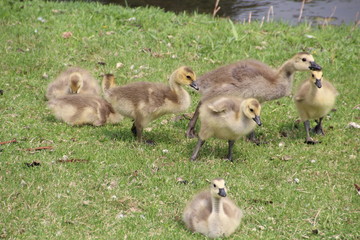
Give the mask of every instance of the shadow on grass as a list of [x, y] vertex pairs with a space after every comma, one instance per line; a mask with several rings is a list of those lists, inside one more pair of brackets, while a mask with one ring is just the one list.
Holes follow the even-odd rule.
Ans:
[[298, 121], [294, 122], [287, 122], [283, 124], [280, 125], [278, 135], [284, 138], [286, 138], [292, 140], [300, 140], [305, 138], [305, 130], [302, 122]]
[[52, 115], [48, 115], [43, 118], [45, 121], [54, 123], [57, 122], [61, 122], [55, 118], [56, 117]]
[[[303, 122], [297, 121], [295, 122], [288, 122], [281, 125], [280, 126], [279, 135], [284, 138], [285, 138], [299, 142], [304, 142], [304, 141], [306, 137], [306, 133], [305, 128]], [[332, 131], [334, 127], [328, 124], [323, 124], [323, 128], [325, 132], [325, 136], [327, 131]], [[322, 135], [315, 134], [314, 132], [310, 131], [310, 136], [317, 139], [317, 140], [321, 141]], [[314, 128], [316, 125], [315, 121], [311, 119], [310, 124], [311, 128]]]
[[[114, 129], [102, 129], [101, 132], [104, 135], [110, 140], [114, 140], [127, 142], [131, 143], [132, 142], [136, 142], [136, 138], [132, 133], [130, 129], [131, 128], [118, 127], [120, 128]], [[157, 144], [155, 143], [166, 143], [173, 142], [173, 139], [171, 139], [169, 133], [168, 135], [166, 131], [161, 131], [161, 129], [156, 129], [156, 130], [149, 132], [144, 131], [143, 134], [143, 139], [145, 140], [149, 140], [154, 141], [155, 145]]]
[[[227, 158], [228, 150], [228, 141], [220, 139], [208, 139], [201, 148], [198, 155], [197, 159], [194, 161], [205, 162], [211, 159], [215, 159], [221, 161], [228, 162]], [[233, 150], [233, 163], [240, 162], [246, 162], [248, 158], [248, 153], [242, 150], [243, 147], [258, 147], [253, 142], [248, 142], [244, 139], [240, 138], [235, 143]], [[197, 143], [197, 139], [189, 143], [188, 143], [186, 148], [189, 159], [192, 155], [194, 149]], [[244, 142], [241, 145], [240, 142]]]
[[100, 129], [101, 134], [105, 136], [109, 140], [121, 141], [126, 142], [132, 142], [136, 140], [136, 139], [131, 132], [130, 129], [122, 128], [119, 127], [118, 129]]

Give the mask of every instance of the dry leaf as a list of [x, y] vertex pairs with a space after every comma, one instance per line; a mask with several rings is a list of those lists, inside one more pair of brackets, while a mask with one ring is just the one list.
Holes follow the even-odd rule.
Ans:
[[32, 163], [26, 163], [24, 164], [28, 167], [32, 167], [39, 166], [41, 165], [41, 163], [37, 161], [33, 161]]
[[292, 159], [292, 157], [288, 155], [285, 155], [280, 158], [284, 161], [288, 161]]
[[349, 127], [359, 129], [360, 127], [360, 125], [354, 122], [350, 122], [348, 125]]
[[14, 138], [13, 140], [2, 142], [0, 142], [0, 145], [11, 143], [15, 143], [18, 141]]
[[30, 151], [30, 152], [42, 150], [53, 150], [53, 147], [51, 146], [45, 146], [43, 147], [39, 147], [33, 148], [23, 149], [26, 151]]
[[123, 67], [125, 65], [123, 63], [119, 62], [117, 64], [116, 62], [116, 67], [117, 69]]
[[184, 178], [179, 177], [176, 179], [177, 183], [186, 184], [188, 183], [188, 181], [183, 179]]
[[360, 186], [356, 184], [354, 184], [355, 187], [358, 192], [359, 196], [360, 194]]
[[65, 12], [62, 10], [52, 9], [52, 11], [51, 9], [52, 13], [61, 14]]
[[62, 35], [63, 38], [67, 39], [71, 37], [72, 37], [73, 33], [72, 35], [72, 32], [63, 32]]
[[62, 160], [64, 159], [60, 159], [56, 161], [59, 163], [67, 163], [82, 162], [87, 162], [90, 160], [82, 159], [68, 159]]

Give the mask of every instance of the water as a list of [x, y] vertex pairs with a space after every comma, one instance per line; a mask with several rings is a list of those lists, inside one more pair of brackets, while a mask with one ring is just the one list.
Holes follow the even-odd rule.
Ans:
[[[302, 0], [265, 0], [261, 1], [257, 0], [220, 0], [219, 5], [221, 8], [217, 15], [223, 17], [229, 17], [235, 21], [248, 21], [251, 12], [251, 20], [266, 21], [271, 5], [273, 10], [273, 15], [269, 15], [270, 19], [281, 20], [293, 24], [297, 24], [302, 2]], [[343, 23], [350, 24], [360, 20], [360, 0], [307, 0], [303, 8], [302, 21], [306, 20], [323, 25], [325, 18], [329, 24], [334, 24], [338, 25]], [[168, 11], [181, 12], [185, 11], [191, 13], [195, 11], [201, 13], [212, 14], [216, 0], [129, 0], [96, 0], [105, 4], [109, 3], [132, 7], [147, 6], [156, 6]]]

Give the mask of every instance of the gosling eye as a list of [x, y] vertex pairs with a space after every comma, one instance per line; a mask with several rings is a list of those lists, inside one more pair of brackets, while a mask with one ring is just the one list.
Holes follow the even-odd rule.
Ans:
[[308, 60], [306, 58], [302, 58], [302, 61], [305, 62]]
[[192, 79], [191, 76], [187, 75], [186, 78], [190, 80]]
[[254, 112], [254, 111], [251, 107], [250, 110], [249, 108], [250, 112]]
[[314, 77], [314, 74], [312, 74], [312, 77]]
[[216, 184], [214, 184], [212, 185], [216, 188], [217, 187]]

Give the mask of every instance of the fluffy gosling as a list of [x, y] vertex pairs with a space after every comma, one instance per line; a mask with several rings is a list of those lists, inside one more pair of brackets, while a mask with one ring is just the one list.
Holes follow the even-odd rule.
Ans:
[[228, 140], [228, 152], [227, 159], [232, 161], [232, 152], [235, 141], [240, 137], [248, 134], [255, 129], [256, 125], [261, 125], [260, 117], [261, 105], [256, 99], [252, 98], [244, 99], [232, 96], [219, 96], [208, 100], [203, 103], [200, 108], [200, 114], [201, 126], [198, 138], [198, 142], [191, 157], [193, 161], [197, 158], [200, 149], [207, 138], [213, 137]]
[[310, 78], [302, 83], [299, 88], [294, 97], [295, 104], [301, 119], [304, 124], [306, 132], [306, 138], [305, 143], [310, 144], [315, 144], [319, 142], [310, 137], [310, 120], [315, 119], [317, 124], [313, 130], [316, 134], [320, 134], [324, 135], [322, 124], [323, 117], [327, 115], [331, 110], [335, 103], [336, 97], [338, 93], [334, 86], [329, 82], [323, 79], [323, 75], [322, 71], [313, 71]]
[[88, 124], [96, 126], [100, 126], [106, 123], [115, 123], [119, 122], [122, 118], [122, 116], [116, 113], [111, 105], [105, 100], [100, 97], [86, 94], [67, 95], [52, 99], [48, 102], [48, 106], [52, 111], [57, 119], [61, 120], [65, 122], [70, 125], [81, 125]]
[[71, 67], [61, 73], [53, 82], [49, 84], [47, 89], [46, 96], [48, 100], [66, 95], [73, 94], [87, 94], [100, 95], [101, 90], [96, 79], [92, 77], [92, 75], [86, 70], [81, 68], [75, 67]]
[[[183, 112], [190, 106], [191, 100], [190, 96], [186, 90], [181, 86], [188, 85], [198, 90], [197, 86], [194, 82], [196, 78], [195, 72], [188, 67], [182, 66], [172, 73], [169, 79], [169, 85], [151, 82], [138, 82], [132, 83], [122, 86], [115, 86], [113, 75], [105, 75], [102, 85], [105, 97], [112, 105], [117, 112], [126, 117], [133, 119], [134, 122], [131, 131], [136, 136], [138, 141], [141, 142], [143, 129], [152, 121], [166, 114]], [[152, 141], [147, 141], [147, 143], [152, 143]]]
[[197, 194], [187, 205], [183, 214], [183, 220], [187, 228], [193, 232], [199, 232], [206, 236], [211, 238], [226, 237], [232, 234], [237, 229], [240, 224], [243, 214], [240, 208], [235, 205], [234, 202], [227, 197], [227, 192], [224, 179], [218, 178], [213, 180], [212, 181], [209, 190]]

